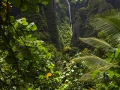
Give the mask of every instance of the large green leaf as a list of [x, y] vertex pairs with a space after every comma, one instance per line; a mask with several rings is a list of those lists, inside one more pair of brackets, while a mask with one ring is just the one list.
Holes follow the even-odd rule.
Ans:
[[28, 25], [28, 21], [27, 23], [26, 18], [23, 18], [16, 20], [17, 22], [23, 25]]
[[29, 31], [30, 30], [34, 31], [38, 28], [37, 27], [34, 22], [33, 22], [29, 24], [26, 29]]

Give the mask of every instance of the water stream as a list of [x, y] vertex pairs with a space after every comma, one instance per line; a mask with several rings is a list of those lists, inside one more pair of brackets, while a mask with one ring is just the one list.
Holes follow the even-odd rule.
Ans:
[[67, 0], [69, 10], [69, 14], [70, 24], [71, 30], [73, 30], [72, 20], [71, 11], [71, 6], [69, 0]]

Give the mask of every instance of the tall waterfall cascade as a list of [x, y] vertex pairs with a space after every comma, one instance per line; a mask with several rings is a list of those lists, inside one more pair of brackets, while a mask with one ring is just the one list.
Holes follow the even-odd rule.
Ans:
[[71, 6], [69, 0], [67, 0], [68, 5], [69, 13], [70, 24], [71, 30], [73, 30], [72, 19], [71, 10]]

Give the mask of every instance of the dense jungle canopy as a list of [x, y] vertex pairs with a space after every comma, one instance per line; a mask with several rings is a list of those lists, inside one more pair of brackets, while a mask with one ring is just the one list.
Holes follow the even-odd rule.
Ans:
[[120, 90], [120, 0], [0, 0], [0, 90]]

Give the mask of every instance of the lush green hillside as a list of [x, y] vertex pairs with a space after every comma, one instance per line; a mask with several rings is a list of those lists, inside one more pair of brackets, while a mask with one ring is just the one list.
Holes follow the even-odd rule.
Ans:
[[0, 90], [120, 90], [120, 28], [120, 13], [119, 8], [120, 0], [16, 0], [1, 0], [0, 3]]

